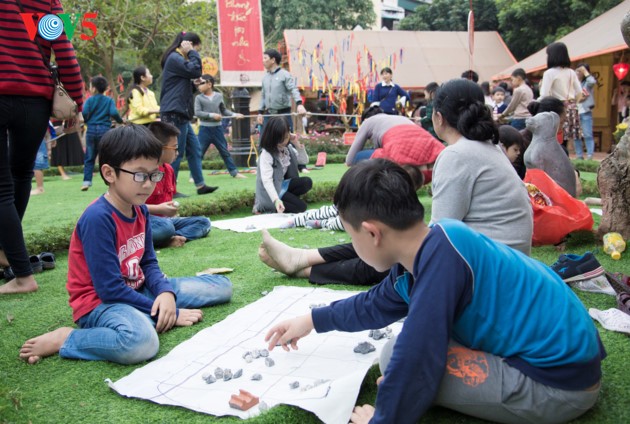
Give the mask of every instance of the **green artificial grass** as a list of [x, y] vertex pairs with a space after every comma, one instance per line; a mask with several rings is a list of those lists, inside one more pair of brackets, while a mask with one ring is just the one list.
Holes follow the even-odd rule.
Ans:
[[[18, 350], [25, 340], [62, 326], [73, 326], [65, 283], [67, 272], [67, 252], [57, 252], [57, 269], [36, 275], [40, 288], [35, 294], [0, 296], [0, 422], [30, 423], [87, 422], [109, 423], [242, 422], [236, 418], [218, 418], [175, 407], [157, 405], [147, 401], [123, 398], [108, 388], [105, 379], [118, 380], [143, 365], [123, 366], [105, 362], [63, 360], [54, 355], [33, 366], [18, 360]], [[290, 278], [273, 271], [258, 260], [257, 251], [261, 238], [260, 233], [238, 233], [213, 229], [207, 238], [189, 243], [179, 249], [159, 249], [158, 258], [163, 271], [170, 276], [190, 275], [209, 267], [232, 267], [235, 271], [228, 275], [234, 284], [233, 300], [228, 304], [204, 309], [204, 321], [192, 327], [176, 329], [160, 336], [159, 358], [204, 328], [211, 326], [242, 307], [259, 299], [264, 291], [270, 291], [278, 285], [310, 286], [307, 280]], [[44, 194], [32, 198], [24, 220], [25, 233], [42, 236], [52, 226], [73, 225], [87, 205], [106, 189], [97, 174], [94, 179], [95, 186], [89, 192], [80, 192], [82, 176], [76, 175], [69, 181], [62, 181], [57, 177], [46, 177]], [[609, 356], [603, 363], [604, 375], [601, 394], [597, 405], [575, 423], [618, 423], [628, 421], [627, 400], [630, 396], [630, 386], [627, 382], [628, 339], [625, 335], [604, 330], [597, 325]], [[270, 231], [280, 240], [296, 247], [320, 247], [351, 240], [346, 233], [300, 229]], [[593, 251], [606, 270], [630, 273], [630, 261], [627, 254], [617, 263], [602, 253], [590, 232], [571, 235], [566, 247], [568, 252], [581, 254], [588, 250]], [[213, 194], [180, 199], [182, 204], [217, 199], [234, 191], [254, 189], [255, 175], [249, 174], [246, 180], [233, 179], [227, 175], [206, 176], [206, 184], [221, 187]], [[315, 423], [319, 420], [312, 414], [294, 407], [280, 406], [250, 421], [254, 423]], [[429, 423], [476, 423], [481, 421], [440, 408], [432, 408], [422, 421]], [[378, 370], [374, 366], [364, 380], [357, 404], [374, 403]], [[324, 169], [308, 174], [316, 183], [337, 182], [346, 169], [345, 165], [327, 165]], [[604, 295], [576, 292], [586, 306], [607, 309], [615, 306], [614, 297]], [[532, 256], [548, 264], [556, 260], [559, 253], [553, 246], [533, 248]], [[188, 172], [182, 172], [178, 182], [180, 191], [192, 195], [195, 189], [188, 181]], [[250, 210], [242, 208], [226, 216], [210, 216], [213, 220], [250, 215]], [[420, 197], [430, 217], [430, 199], [426, 193]], [[368, 287], [346, 286], [328, 286], [335, 289], [362, 290]], [[506, 275], [506, 284], [510, 284], [510, 276]]]

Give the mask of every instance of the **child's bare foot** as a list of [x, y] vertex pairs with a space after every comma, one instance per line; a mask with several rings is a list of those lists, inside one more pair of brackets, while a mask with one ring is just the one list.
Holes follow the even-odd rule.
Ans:
[[42, 187], [38, 187], [32, 190], [31, 190], [30, 194], [31, 196], [36, 195], [43, 194], [44, 192], [44, 188]]
[[170, 240], [168, 247], [183, 247], [187, 239], [185, 237], [181, 236], [173, 236]]
[[21, 348], [19, 356], [30, 364], [35, 364], [45, 357], [50, 356], [58, 352], [70, 333], [74, 329], [70, 327], [62, 327], [60, 328], [42, 335], [26, 341]]
[[0, 286], [0, 294], [12, 294], [25, 293], [37, 291], [38, 287], [37, 283], [33, 276], [34, 275], [30, 275], [26, 277], [17, 277], [11, 280], [5, 284]]
[[293, 248], [273, 238], [266, 229], [262, 229], [263, 242], [263, 246], [271, 259], [278, 265], [278, 270], [288, 275], [292, 275], [304, 268], [309, 266], [305, 252], [303, 249]]
[[248, 178], [244, 175], [240, 173], [238, 173], [234, 175], [234, 178], [240, 179], [244, 179]]
[[67, 175], [63, 175], [61, 176], [62, 180], [70, 180], [73, 178]]

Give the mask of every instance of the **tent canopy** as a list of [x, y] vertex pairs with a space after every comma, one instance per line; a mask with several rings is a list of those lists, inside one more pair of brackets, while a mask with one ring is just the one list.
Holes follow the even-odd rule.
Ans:
[[[284, 34], [289, 60], [290, 71], [297, 79], [298, 86], [313, 89], [344, 87], [349, 89], [352, 84], [361, 84], [363, 89], [371, 89], [379, 80], [380, 69], [390, 67], [393, 71], [395, 82], [406, 89], [422, 88], [432, 81], [440, 83], [459, 76], [470, 67], [467, 32], [417, 31], [338, 31], [313, 30], [285, 30]], [[472, 68], [480, 75], [480, 81], [487, 80], [493, 75], [516, 62], [498, 32], [475, 32]]]
[[[628, 48], [622, 36], [620, 28], [621, 19], [630, 8], [630, 0], [626, 0], [615, 7], [558, 40], [566, 44], [572, 61], [580, 61], [588, 58], [622, 50]], [[514, 69], [523, 68], [527, 74], [546, 69], [547, 63], [546, 46], [532, 55], [494, 75], [492, 79], [504, 79], [509, 77]]]

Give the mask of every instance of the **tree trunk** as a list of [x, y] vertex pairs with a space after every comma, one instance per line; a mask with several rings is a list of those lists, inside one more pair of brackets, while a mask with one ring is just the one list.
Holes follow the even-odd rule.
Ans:
[[598, 230], [598, 235], [602, 236], [608, 232], [614, 231], [620, 233], [626, 240], [630, 239], [630, 128], [622, 138], [619, 143], [611, 154], [602, 161], [598, 170], [597, 181], [603, 208], [603, 213]]

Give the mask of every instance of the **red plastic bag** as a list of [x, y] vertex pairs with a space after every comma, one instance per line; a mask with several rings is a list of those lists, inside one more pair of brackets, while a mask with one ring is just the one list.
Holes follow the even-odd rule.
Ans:
[[544, 205], [530, 196], [530, 200], [533, 210], [534, 227], [532, 241], [535, 246], [561, 243], [565, 236], [574, 231], [582, 230], [591, 231], [594, 224], [591, 212], [585, 203], [572, 197], [550, 177], [543, 171], [539, 169], [529, 169], [523, 182], [535, 185], [551, 200], [551, 206]]

